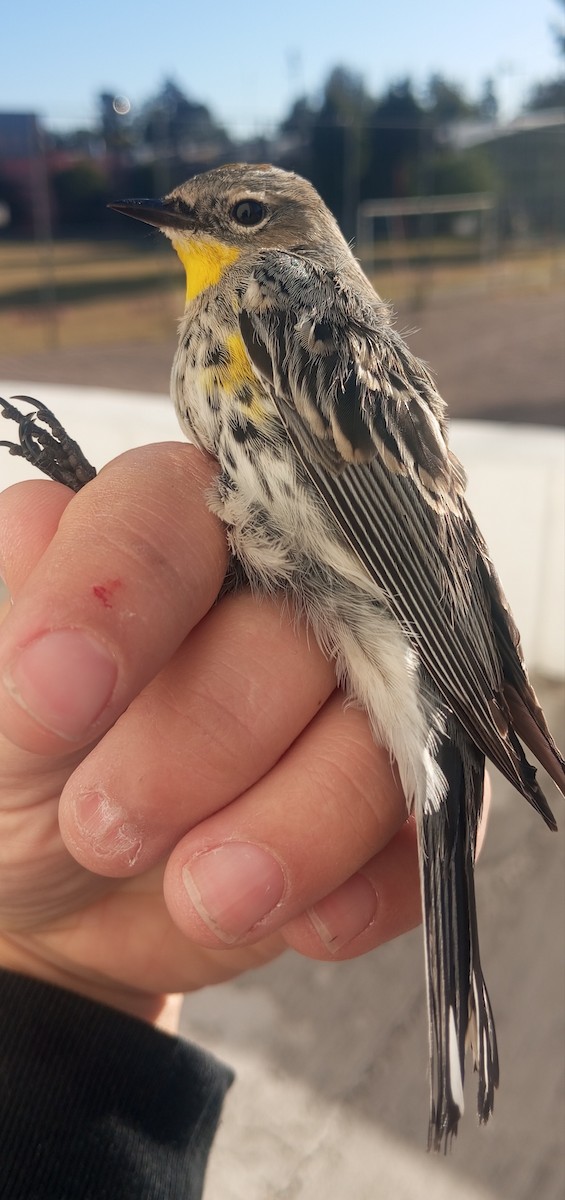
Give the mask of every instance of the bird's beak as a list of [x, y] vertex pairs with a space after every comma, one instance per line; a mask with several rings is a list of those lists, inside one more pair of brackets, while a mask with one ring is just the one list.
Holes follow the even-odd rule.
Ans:
[[109, 208], [162, 229], [181, 229], [185, 230], [194, 228], [194, 223], [189, 207], [183, 205], [183, 211], [179, 211], [178, 202], [170, 199], [129, 199], [108, 204]]

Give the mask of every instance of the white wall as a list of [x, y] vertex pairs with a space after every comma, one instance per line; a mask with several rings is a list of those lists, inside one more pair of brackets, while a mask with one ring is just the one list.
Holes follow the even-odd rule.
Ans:
[[[452, 421], [451, 444], [469, 474], [469, 501], [483, 532], [520, 629], [529, 668], [555, 678], [565, 677], [565, 432], [551, 429], [484, 422]], [[172, 406], [166, 397], [107, 389], [40, 385], [0, 380], [0, 396], [27, 393], [50, 406], [96, 467], [135, 445], [181, 437]], [[0, 448], [0, 490], [19, 479], [34, 477], [34, 470]], [[0, 421], [0, 438], [11, 438], [9, 422]]]
[[524, 650], [530, 670], [538, 670], [549, 677], [565, 677], [565, 432], [561, 430], [485, 422], [453, 421], [450, 442], [468, 472], [468, 499], [488, 544], [490, 553], [506, 593], [521, 633]]

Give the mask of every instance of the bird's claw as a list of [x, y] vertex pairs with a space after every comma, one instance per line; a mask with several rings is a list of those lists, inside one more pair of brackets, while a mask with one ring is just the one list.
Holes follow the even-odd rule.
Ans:
[[18, 395], [10, 399], [33, 404], [33, 410], [29, 413], [22, 412], [8, 401], [0, 397], [0, 415], [17, 424], [19, 442], [0, 441], [0, 446], [6, 447], [10, 454], [23, 458], [56, 482], [62, 483], [76, 492], [95, 477], [97, 471], [87, 460], [78, 444], [68, 434], [51, 410], [31, 397]]

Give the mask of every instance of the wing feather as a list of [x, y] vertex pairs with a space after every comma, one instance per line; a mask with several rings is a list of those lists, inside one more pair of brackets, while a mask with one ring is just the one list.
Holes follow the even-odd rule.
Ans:
[[[257, 367], [270, 382], [281, 404], [294, 409], [320, 442], [331, 442], [336, 453], [335, 464], [368, 462], [379, 453], [391, 471], [412, 477], [429, 502], [440, 508], [451, 507], [464, 485], [464, 472], [448, 449], [444, 435], [444, 405], [423, 363], [417, 363], [417, 370], [408, 370], [408, 362], [416, 363], [390, 323], [387, 307], [375, 298], [375, 303], [366, 303], [337, 276], [298, 256], [274, 251], [263, 253], [242, 298], [241, 329], [251, 357], [257, 356]], [[273, 363], [265, 372], [264, 350]], [[319, 456], [326, 461], [327, 447], [322, 447]]]
[[[485, 546], [463, 499], [464, 473], [446, 444], [443, 404], [428, 373], [391, 330], [384, 306], [364, 305], [333, 276], [300, 257], [273, 250], [265, 252], [242, 299], [241, 332], [251, 360], [270, 393], [307, 474], [359, 560], [387, 596], [390, 608], [417, 649], [424, 667], [449, 710], [455, 714], [470, 737], [554, 828], [555, 822], [513, 728], [510, 698], [504, 691], [508, 680], [512, 685], [553, 762], [555, 746], [547, 749], [546, 728], [537, 721], [539, 707], [527, 679], [502, 593], [485, 556]], [[273, 280], [281, 279], [277, 304], [273, 303]]]

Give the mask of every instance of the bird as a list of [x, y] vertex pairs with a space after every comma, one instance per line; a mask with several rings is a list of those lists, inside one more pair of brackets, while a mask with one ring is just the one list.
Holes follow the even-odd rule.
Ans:
[[169, 239], [186, 271], [186, 299], [171, 376], [171, 393], [180, 423], [190, 440], [217, 460], [219, 474], [208, 503], [224, 524], [236, 576], [259, 594], [283, 595], [308, 622], [350, 700], [365, 709], [375, 741], [385, 746], [396, 766], [418, 833], [429, 1025], [430, 1079], [429, 1148], [447, 1150], [463, 1113], [465, 1066], [469, 1047], [478, 1076], [477, 1108], [480, 1124], [489, 1119], [500, 1077], [495, 1025], [480, 960], [474, 878], [477, 831], [483, 804], [485, 760], [490, 760], [554, 831], [556, 824], [524, 745], [565, 793], [565, 763], [551, 735], [526, 672], [519, 636], [484, 540], [467, 503], [465, 471], [449, 447], [446, 406], [426, 365], [414, 355], [396, 328], [390, 306], [377, 294], [328, 208], [308, 180], [269, 164], [235, 163], [197, 174], [159, 199], [120, 200], [109, 207], [157, 228]]

